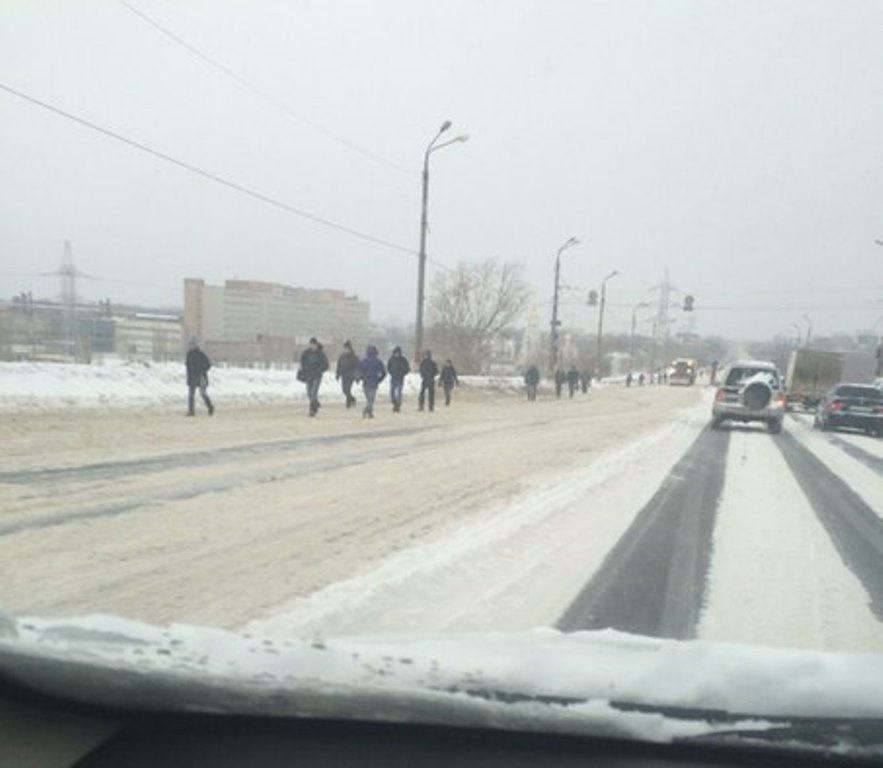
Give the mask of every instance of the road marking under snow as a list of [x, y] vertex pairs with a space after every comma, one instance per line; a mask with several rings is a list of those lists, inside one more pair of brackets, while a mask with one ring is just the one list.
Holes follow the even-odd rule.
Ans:
[[[870, 608], [870, 598], [861, 580], [846, 567], [833, 542], [812, 506], [793, 471], [806, 483], [806, 476], [814, 475], [822, 486], [836, 479], [786, 432], [776, 438], [754, 430], [732, 430], [722, 499], [713, 539], [713, 550], [706, 605], [698, 628], [701, 639], [806, 648], [874, 652], [883, 651], [883, 624], [876, 620]], [[839, 496], [828, 512], [831, 519], [839, 518], [841, 503]], [[842, 493], [841, 482], [832, 492]]]

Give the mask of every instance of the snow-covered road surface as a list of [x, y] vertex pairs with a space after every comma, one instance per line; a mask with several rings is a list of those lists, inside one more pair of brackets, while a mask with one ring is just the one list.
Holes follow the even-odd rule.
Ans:
[[278, 635], [507, 630], [556, 625], [566, 629], [608, 627], [663, 636], [855, 651], [883, 652], [883, 485], [880, 440], [814, 432], [803, 417], [789, 418], [780, 437], [753, 426], [708, 431], [708, 394], [697, 388], [594, 389], [588, 397], [527, 403], [512, 393], [460, 389], [453, 407], [430, 413], [380, 411], [372, 422], [331, 402], [311, 421], [299, 405], [267, 403], [221, 409], [215, 418], [188, 419], [156, 408], [4, 413], [0, 473], [0, 605], [9, 610], [48, 615], [75, 615], [96, 610], [158, 623], [183, 621]]

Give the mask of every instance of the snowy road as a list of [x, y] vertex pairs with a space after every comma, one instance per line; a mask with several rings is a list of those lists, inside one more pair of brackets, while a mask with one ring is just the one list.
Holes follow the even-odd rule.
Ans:
[[428, 631], [517, 630], [545, 624], [568, 629], [608, 627], [667, 637], [759, 642], [774, 645], [861, 651], [883, 651], [883, 442], [857, 435], [818, 433], [803, 415], [789, 418], [780, 437], [754, 426], [708, 431], [708, 395], [695, 388], [596, 389], [588, 398], [541, 401], [532, 406], [512, 395], [460, 390], [454, 406], [428, 415], [409, 410], [395, 417], [384, 408], [373, 422], [329, 403], [316, 420], [305, 419], [300, 406], [268, 405], [221, 409], [215, 418], [186, 419], [158, 411], [67, 412], [2, 415], [4, 439], [0, 455], [0, 603], [7, 610], [54, 615], [108, 612], [154, 622], [185, 621], [277, 634]]

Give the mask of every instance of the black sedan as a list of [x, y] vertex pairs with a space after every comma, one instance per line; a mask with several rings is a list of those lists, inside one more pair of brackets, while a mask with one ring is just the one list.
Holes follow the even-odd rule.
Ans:
[[861, 430], [876, 436], [883, 435], [883, 390], [869, 384], [841, 384], [828, 392], [821, 400], [815, 417], [814, 426], [823, 430], [842, 428]]

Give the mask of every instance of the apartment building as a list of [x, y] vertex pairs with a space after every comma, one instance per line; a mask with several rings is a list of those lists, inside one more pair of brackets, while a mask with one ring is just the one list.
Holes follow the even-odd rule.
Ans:
[[310, 337], [316, 336], [333, 352], [348, 338], [360, 346], [367, 338], [369, 331], [369, 304], [339, 290], [313, 290], [260, 281], [228, 280], [221, 286], [207, 285], [203, 279], [184, 279], [184, 330], [187, 337], [195, 335], [216, 361], [236, 363], [290, 363], [298, 351], [304, 347]]

